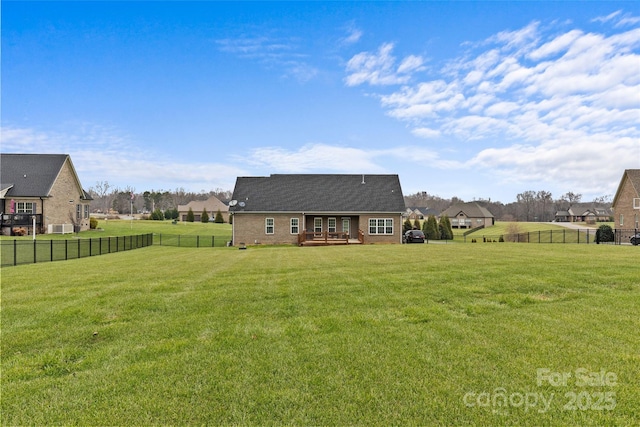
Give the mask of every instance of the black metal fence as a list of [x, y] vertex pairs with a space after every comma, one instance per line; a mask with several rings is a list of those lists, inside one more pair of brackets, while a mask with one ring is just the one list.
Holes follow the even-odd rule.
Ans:
[[124, 251], [150, 246], [154, 244], [154, 234], [137, 235], [93, 238], [84, 238], [57, 240], [0, 240], [0, 254], [1, 266], [15, 266], [15, 265], [67, 260]]
[[600, 243], [619, 244], [629, 244], [631, 237], [640, 232], [640, 230], [628, 229], [614, 229], [614, 238], [612, 242], [598, 242], [596, 238], [597, 229], [591, 228], [587, 229], [573, 229], [551, 230], [545, 230], [508, 234], [481, 234], [464, 236], [464, 241], [473, 243], [480, 242], [505, 242], [528, 243], [552, 243], [595, 244]]
[[197, 248], [202, 247], [220, 247], [227, 246], [227, 240], [222, 236], [217, 237], [212, 235], [211, 236], [189, 235], [159, 234], [154, 234], [154, 244], [159, 245], [166, 246], [189, 247], [193, 247]]

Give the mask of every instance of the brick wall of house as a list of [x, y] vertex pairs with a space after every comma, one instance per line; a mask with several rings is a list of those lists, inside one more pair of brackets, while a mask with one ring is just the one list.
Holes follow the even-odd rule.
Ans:
[[[235, 247], [241, 243], [249, 245], [260, 244], [297, 244], [298, 240], [297, 234], [290, 234], [290, 218], [299, 218], [300, 230], [302, 232], [302, 215], [288, 214], [260, 214], [240, 213], [233, 216], [234, 242]], [[265, 221], [266, 217], [274, 219], [274, 234], [266, 234], [266, 225]]]
[[68, 158], [64, 164], [50, 192], [50, 197], [44, 199], [44, 212], [37, 212], [44, 214], [44, 231], [46, 232], [49, 224], [72, 224], [76, 219], [76, 205], [81, 204], [81, 218], [79, 222], [82, 231], [89, 229], [89, 218], [84, 218], [84, 206], [90, 203], [81, 199], [82, 190], [79, 186], [71, 167]]
[[[261, 244], [298, 244], [298, 234], [291, 234], [290, 225], [290, 218], [299, 218], [299, 233], [304, 231], [303, 215], [291, 213], [277, 214], [264, 214], [238, 213], [233, 216], [234, 246], [244, 243], [248, 245]], [[402, 218], [400, 214], [368, 214], [359, 216], [357, 223], [364, 234], [364, 243], [401, 243], [402, 234]], [[379, 235], [369, 234], [369, 218], [393, 218], [393, 234], [387, 235]], [[265, 221], [266, 217], [274, 219], [274, 234], [266, 234], [266, 225]], [[357, 238], [357, 231], [353, 230], [352, 236]], [[322, 226], [326, 231], [326, 220]], [[341, 216], [336, 214], [338, 221]], [[351, 221], [353, 227], [356, 221]], [[338, 223], [338, 227], [342, 226]]]
[[[616, 201], [616, 205], [613, 206], [615, 227], [617, 229], [629, 229], [640, 228], [638, 222], [640, 222], [640, 210], [636, 209], [633, 209], [633, 199], [640, 197], [640, 196], [634, 189], [628, 176], [625, 173], [625, 178], [621, 184], [621, 188]], [[621, 214], [623, 219], [623, 223], [621, 223]]]

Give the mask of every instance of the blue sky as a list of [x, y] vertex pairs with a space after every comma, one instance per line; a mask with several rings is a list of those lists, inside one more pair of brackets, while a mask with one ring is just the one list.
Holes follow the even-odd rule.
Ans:
[[583, 201], [614, 193], [625, 168], [640, 168], [640, 2], [281, 2], [2, 2], [2, 153], [69, 153], [85, 189], [100, 181], [138, 191], [182, 188], [193, 191], [233, 188], [236, 177], [289, 173], [398, 173], [405, 194], [423, 191], [444, 197], [514, 201], [518, 193], [529, 190], [550, 190], [556, 199], [568, 191], [583, 194]]

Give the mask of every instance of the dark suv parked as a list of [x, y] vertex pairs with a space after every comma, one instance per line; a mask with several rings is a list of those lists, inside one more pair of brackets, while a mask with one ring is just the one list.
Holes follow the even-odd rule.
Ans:
[[630, 237], [630, 243], [633, 245], [639, 245], [640, 243], [640, 233], [638, 233]]
[[424, 233], [420, 230], [407, 230], [404, 235], [404, 239], [403, 239], [405, 243], [424, 243], [425, 241], [425, 237]]

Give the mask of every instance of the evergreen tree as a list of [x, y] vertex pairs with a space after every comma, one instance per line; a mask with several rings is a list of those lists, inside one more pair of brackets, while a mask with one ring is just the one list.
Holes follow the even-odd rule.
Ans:
[[202, 213], [201, 216], [201, 222], [204, 223], [208, 223], [209, 221], [209, 216], [205, 208]]
[[218, 209], [216, 213], [215, 219], [214, 222], [217, 223], [224, 223], [224, 219], [220, 210]]
[[407, 231], [412, 229], [413, 227], [411, 222], [409, 218], [407, 218], [403, 224], [403, 234]]
[[453, 238], [453, 233], [450, 221], [448, 217], [449, 216], [443, 215], [440, 219], [439, 227], [438, 227], [440, 232], [440, 236], [442, 240], [452, 240]]
[[186, 221], [189, 222], [193, 222], [195, 221], [195, 217], [192, 208], [190, 207], [188, 211]]
[[151, 217], [152, 220], [160, 220], [160, 221], [164, 220], [164, 213], [159, 209], [157, 209], [152, 212]]
[[429, 215], [428, 219], [424, 222], [423, 229], [425, 236], [428, 240], [440, 240], [440, 233], [438, 228], [438, 224], [435, 215]]
[[415, 229], [419, 229], [417, 230], [421, 229], [421, 226], [420, 221], [417, 217], [414, 221], [414, 222], [413, 228]]

